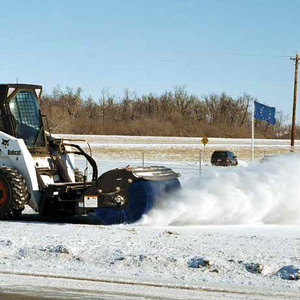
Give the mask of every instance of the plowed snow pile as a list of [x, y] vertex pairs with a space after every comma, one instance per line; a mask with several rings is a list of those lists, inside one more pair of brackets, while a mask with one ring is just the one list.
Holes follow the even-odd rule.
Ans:
[[188, 178], [183, 182], [181, 191], [168, 199], [164, 199], [141, 221], [145, 224], [166, 225], [239, 224], [300, 224], [300, 203], [299, 199], [300, 191], [300, 186], [299, 182], [300, 174], [300, 154], [289, 154], [274, 158], [266, 163], [254, 165], [248, 168], [228, 168], [218, 167], [207, 169], [203, 174], [193, 178]]

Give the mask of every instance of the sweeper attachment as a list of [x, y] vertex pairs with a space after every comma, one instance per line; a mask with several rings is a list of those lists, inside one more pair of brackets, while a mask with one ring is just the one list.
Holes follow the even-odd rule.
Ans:
[[[137, 221], [152, 208], [156, 200], [165, 197], [179, 188], [180, 184], [178, 180], [179, 174], [168, 168], [162, 166], [142, 167], [129, 167], [111, 170], [98, 177], [98, 170], [95, 160], [73, 141], [51, 136], [50, 131], [45, 131], [45, 127], [48, 123], [46, 117], [41, 115], [39, 108], [39, 101], [43, 87], [37, 85], [15, 84], [1, 84], [0, 90], [0, 219], [17, 218], [23, 210], [26, 204], [42, 215], [60, 216], [65, 215], [77, 215], [93, 213], [105, 224], [133, 223]], [[83, 155], [92, 168], [92, 180], [88, 181], [86, 167], [84, 175], [75, 168], [74, 155]]]

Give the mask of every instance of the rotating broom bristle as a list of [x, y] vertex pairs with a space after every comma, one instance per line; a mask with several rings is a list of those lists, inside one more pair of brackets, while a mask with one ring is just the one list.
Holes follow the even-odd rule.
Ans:
[[96, 209], [95, 213], [102, 223], [106, 225], [121, 224], [125, 223], [128, 224], [137, 222], [143, 215], [149, 212], [149, 210], [155, 206], [155, 202], [159, 199], [163, 199], [165, 197], [171, 192], [176, 191], [180, 186], [179, 179], [175, 178], [170, 180], [157, 181], [145, 180], [137, 180], [129, 187], [128, 191], [128, 195], [129, 201], [127, 206], [123, 208], [118, 210], [110, 208], [104, 208]]

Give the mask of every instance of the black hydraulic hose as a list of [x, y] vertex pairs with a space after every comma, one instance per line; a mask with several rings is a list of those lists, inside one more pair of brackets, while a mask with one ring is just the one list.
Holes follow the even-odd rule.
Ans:
[[75, 148], [80, 152], [75, 152], [75, 154], [81, 155], [85, 157], [88, 161], [92, 167], [93, 170], [92, 181], [96, 181], [98, 177], [98, 170], [97, 165], [94, 159], [89, 155], [85, 152], [84, 151], [79, 145], [75, 144], [67, 144], [70, 146]]

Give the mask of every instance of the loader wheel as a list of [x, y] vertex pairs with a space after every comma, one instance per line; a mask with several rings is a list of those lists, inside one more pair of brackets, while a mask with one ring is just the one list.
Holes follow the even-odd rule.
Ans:
[[16, 170], [8, 167], [1, 167], [0, 170], [0, 219], [14, 219], [18, 217], [23, 211], [28, 198], [28, 193], [27, 188], [24, 177]]

